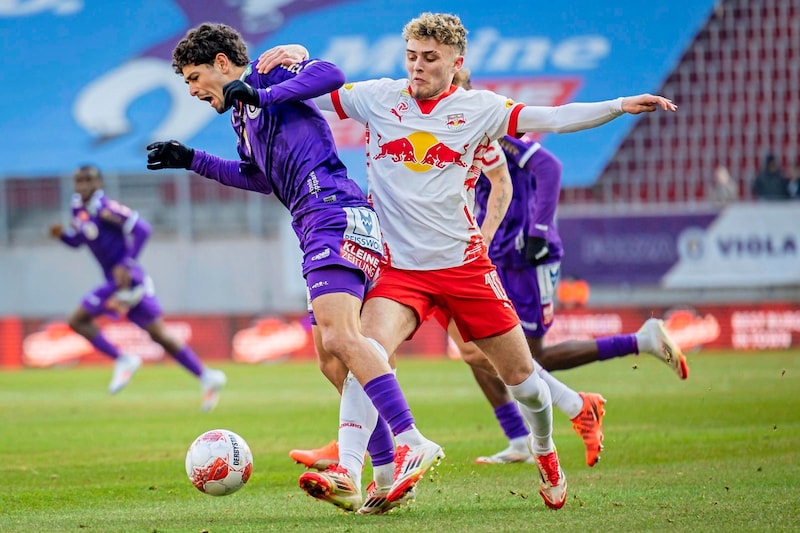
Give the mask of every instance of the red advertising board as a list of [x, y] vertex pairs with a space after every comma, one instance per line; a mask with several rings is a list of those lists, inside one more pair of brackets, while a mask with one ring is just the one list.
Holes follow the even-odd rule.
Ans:
[[[635, 331], [651, 316], [662, 317], [675, 341], [685, 350], [718, 349], [750, 350], [783, 349], [800, 346], [800, 306], [788, 303], [705, 305], [694, 307], [625, 307], [602, 309], [589, 308], [558, 311], [553, 325], [546, 338], [547, 344], [555, 344], [566, 340], [587, 339]], [[177, 337], [186, 342], [205, 360], [230, 360], [243, 363], [257, 363], [290, 359], [313, 359], [315, 354], [308, 318], [304, 315], [280, 316], [248, 316], [214, 315], [210, 316], [169, 316], [165, 320], [168, 329]], [[85, 340], [63, 323], [3, 316], [0, 320], [0, 368], [41, 367], [76, 363], [95, 363], [107, 361]], [[125, 351], [135, 353], [150, 361], [168, 360], [160, 346], [152, 342], [146, 333], [129, 322], [101, 319], [99, 323], [106, 337]], [[399, 350], [399, 354], [435, 358], [447, 356], [447, 335], [434, 320], [424, 324], [412, 339], [405, 342]]]

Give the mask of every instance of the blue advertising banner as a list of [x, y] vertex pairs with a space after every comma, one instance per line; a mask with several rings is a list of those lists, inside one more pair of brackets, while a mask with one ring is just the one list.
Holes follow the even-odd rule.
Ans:
[[[0, 75], [0, 99], [6, 103], [0, 116], [0, 178], [50, 175], [69, 171], [78, 163], [92, 162], [111, 172], [145, 172], [145, 147], [150, 141], [174, 138], [224, 157], [235, 158], [235, 138], [226, 119], [218, 116], [207, 104], [190, 97], [183, 81], [171, 68], [171, 50], [188, 29], [204, 21], [224, 22], [238, 28], [246, 38], [252, 57], [275, 44], [300, 42], [316, 56], [336, 62], [351, 81], [379, 77], [405, 78], [402, 26], [424, 10], [458, 13], [470, 31], [466, 64], [472, 71], [475, 86], [490, 88], [524, 103], [552, 105], [572, 101], [604, 100], [623, 95], [657, 91], [711, 11], [716, 0], [650, 0], [645, 10], [637, 0], [620, 0], [610, 5], [592, 0], [499, 5], [475, 0], [382, 2], [366, 0], [144, 0], [137, 2], [90, 0], [8, 0], [0, 3], [0, 32], [6, 64]], [[545, 135], [543, 142], [564, 161], [564, 186], [588, 185], [594, 181], [636, 118], [625, 116], [596, 130], [566, 135]], [[363, 172], [362, 132], [351, 125], [336, 125], [342, 157], [358, 179]]]
[[635, 216], [595, 216], [560, 218], [558, 222], [559, 233], [565, 246], [561, 267], [562, 276], [578, 278], [600, 284], [659, 284], [661, 280], [679, 260], [679, 240], [685, 232], [697, 231], [702, 232], [711, 225], [717, 214], [706, 214]]
[[718, 213], [656, 214], [649, 216], [571, 216], [558, 219], [558, 229], [566, 248], [561, 265], [562, 275], [581, 279], [600, 284], [649, 284], [678, 289], [739, 288], [790, 286], [800, 284], [800, 210], [790, 202], [734, 203]]

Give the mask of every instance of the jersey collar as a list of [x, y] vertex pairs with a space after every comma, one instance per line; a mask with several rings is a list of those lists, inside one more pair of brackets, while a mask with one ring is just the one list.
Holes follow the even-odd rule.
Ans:
[[[430, 114], [433, 110], [436, 105], [442, 100], [456, 91], [458, 87], [451, 85], [448, 90], [442, 93], [438, 98], [426, 100], [418, 100], [414, 98], [423, 114]], [[413, 98], [413, 92], [410, 84], [408, 88], [409, 93]]]

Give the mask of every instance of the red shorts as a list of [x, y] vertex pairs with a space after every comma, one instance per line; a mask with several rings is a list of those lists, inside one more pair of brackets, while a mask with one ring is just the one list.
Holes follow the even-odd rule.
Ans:
[[519, 324], [519, 318], [500, 281], [495, 268], [486, 254], [465, 265], [446, 269], [426, 271], [404, 270], [387, 267], [382, 269], [375, 283], [366, 295], [366, 299], [381, 297], [395, 301], [414, 309], [419, 323], [423, 322], [437, 306], [445, 316], [438, 319], [446, 323], [452, 318], [465, 341], [493, 337], [507, 332]]

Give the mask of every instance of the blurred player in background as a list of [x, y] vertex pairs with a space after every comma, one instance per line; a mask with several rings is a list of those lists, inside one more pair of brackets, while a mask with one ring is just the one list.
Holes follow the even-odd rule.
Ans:
[[[267, 194], [273, 193], [292, 214], [294, 229], [304, 255], [303, 270], [323, 348], [342, 362], [351, 371], [343, 388], [357, 391], [357, 398], [342, 394], [342, 410], [354, 404], [360, 420], [365, 415], [371, 432], [379, 413], [386, 420], [397, 442], [409, 449], [405, 468], [401, 468], [385, 494], [388, 500], [400, 499], [436, 459], [443, 457], [442, 448], [420, 434], [383, 350], [376, 341], [361, 334], [359, 315], [367, 286], [377, 273], [384, 249], [377, 217], [358, 185], [348, 177], [346, 169], [338, 158], [330, 127], [315, 106], [305, 101], [337, 89], [344, 83], [344, 74], [332, 64], [317, 59], [272, 69], [266, 74], [258, 73], [248, 57], [245, 44], [237, 31], [223, 24], [203, 24], [189, 31], [173, 52], [173, 66], [188, 84], [190, 95], [209, 103], [220, 115], [234, 105], [231, 120], [238, 139], [239, 160], [229, 161], [185, 146], [176, 141], [159, 142], [148, 145], [148, 169], [185, 168], [226, 185]], [[357, 510], [362, 504], [361, 488], [351, 481], [343, 491], [324, 483], [306, 483], [301, 479], [300, 484], [307, 492], [347, 510]], [[346, 443], [353, 424], [342, 423], [339, 440]]]
[[114, 395], [125, 386], [142, 364], [141, 357], [122, 352], [105, 337], [95, 322], [96, 317], [105, 314], [117, 317], [124, 316], [143, 330], [182, 366], [198, 378], [203, 392], [202, 411], [210, 411], [218, 402], [220, 391], [226, 382], [225, 374], [219, 370], [206, 368], [191, 348], [170, 334], [162, 319], [162, 309], [154, 291], [153, 283], [137, 260], [151, 232], [151, 226], [134, 211], [105, 196], [101, 172], [96, 166], [86, 165], [78, 168], [74, 175], [75, 194], [72, 199], [72, 217], [70, 229], [65, 230], [60, 223], [51, 225], [50, 235], [75, 248], [86, 244], [103, 270], [105, 282], [85, 296], [78, 307], [69, 318], [69, 325], [92, 344], [97, 350], [115, 360], [114, 370], [108, 391]]
[[[401, 342], [412, 335], [435, 306], [455, 321], [464, 340], [476, 342], [491, 362], [517, 402], [532, 431], [528, 442], [539, 472], [539, 492], [548, 508], [561, 508], [566, 500], [567, 484], [552, 440], [552, 416], [550, 390], [539, 376], [517, 316], [489, 258], [472, 210], [473, 201], [467, 165], [479, 157], [493, 139], [530, 132], [570, 132], [599, 126], [627, 112], [635, 113], [677, 109], [667, 98], [645, 94], [603, 102], [547, 107], [525, 106], [488, 91], [464, 91], [452, 86], [454, 75], [463, 66], [467, 32], [456, 15], [424, 13], [404, 27], [408, 80], [381, 79], [354, 83], [314, 100], [321, 108], [369, 125], [368, 189], [383, 227], [388, 263], [367, 296], [362, 313], [362, 331], [377, 340], [388, 353], [394, 353]], [[331, 485], [345, 486], [360, 475], [372, 426], [364, 419], [362, 446], [354, 447], [339, 441], [339, 470], [317, 474]]]

